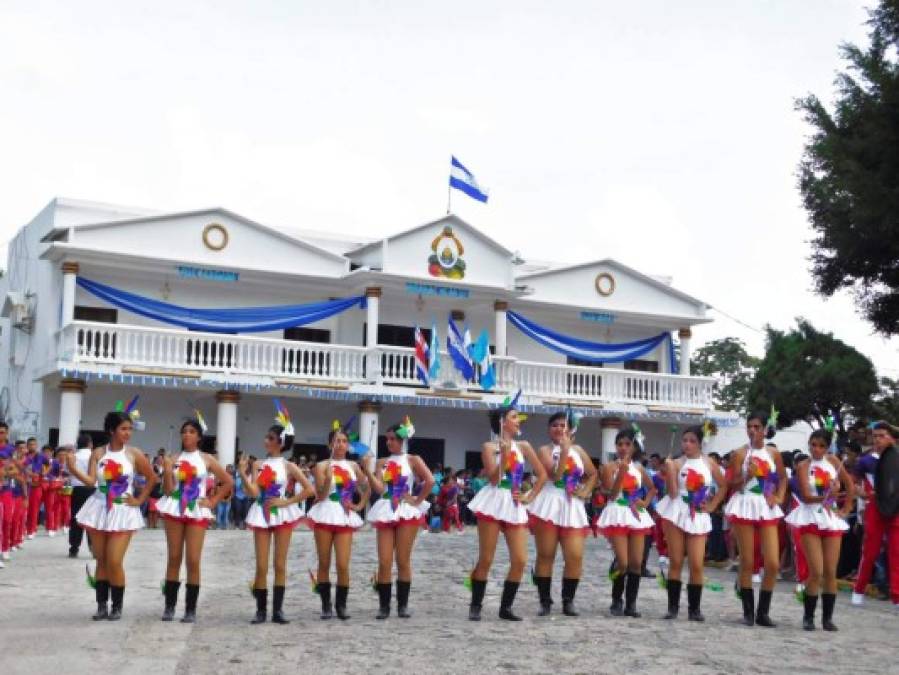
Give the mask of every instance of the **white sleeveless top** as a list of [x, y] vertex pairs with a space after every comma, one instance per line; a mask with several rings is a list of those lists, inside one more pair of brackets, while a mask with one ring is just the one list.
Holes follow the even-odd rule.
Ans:
[[195, 451], [182, 451], [175, 462], [172, 471], [175, 482], [175, 487], [171, 493], [160, 498], [157, 502], [157, 510], [164, 517], [193, 521], [208, 521], [214, 516], [209, 508], [200, 506], [200, 500], [207, 498], [207, 486], [210, 475], [207, 468], [206, 463], [199, 450]]
[[107, 445], [104, 452], [97, 465], [98, 490], [106, 496], [108, 502], [120, 504], [125, 496], [133, 494], [134, 467], [125, 449], [118, 451], [111, 451]]
[[627, 467], [627, 472], [620, 483], [619, 491], [615, 496], [613, 501], [618, 502], [623, 499], [625, 503], [619, 504], [623, 506], [627, 504], [629, 498], [638, 493], [642, 486], [642, 473], [637, 469], [632, 460]]
[[404, 453], [396, 455], [391, 455], [384, 464], [381, 478], [384, 484], [385, 490], [382, 497], [385, 498], [401, 499], [411, 492], [412, 484], [414, 476], [409, 463], [408, 455]]
[[743, 466], [745, 483], [742, 492], [763, 495], [764, 491], [762, 481], [768, 478], [776, 475], [776, 465], [769, 452], [765, 447], [760, 449], [752, 449], [748, 452], [744, 461]]
[[268, 457], [261, 462], [256, 478], [256, 484], [260, 490], [256, 501], [261, 504], [270, 499], [277, 498], [284, 498], [288, 497], [287, 490], [288, 476], [284, 457]]
[[818, 497], [828, 497], [825, 502], [806, 503], [802, 502], [788, 514], [785, 521], [802, 533], [809, 533], [821, 536], [840, 536], [848, 529], [848, 525], [838, 513], [835, 501], [829, 497], [835, 495], [838, 486], [834, 484], [838, 477], [838, 472], [832, 464], [826, 458], [819, 460], [812, 460], [808, 462], [807, 471], [809, 490], [812, 495]]
[[125, 501], [128, 496], [134, 494], [134, 480], [135, 468], [129, 457], [126, 447], [118, 451], [111, 451], [107, 445], [97, 464], [97, 488], [76, 515], [77, 522], [87, 529], [105, 532], [115, 532], [134, 531], [143, 527], [143, 518], [139, 507], [128, 505]]
[[[554, 486], [569, 493], [577, 489], [579, 486], [584, 474], [584, 467], [582, 459], [579, 453], [574, 448], [570, 448], [568, 454], [565, 467], [563, 467], [562, 474], [559, 480], [554, 482]], [[557, 472], [559, 468], [559, 461], [561, 454], [561, 447], [555, 444], [552, 451], [553, 473]]]
[[694, 496], [705, 488], [705, 494], [709, 496], [713, 483], [711, 471], [706, 460], [702, 457], [698, 457], [691, 459], [685, 459], [678, 473], [678, 483], [679, 495], [684, 502], [689, 502]]

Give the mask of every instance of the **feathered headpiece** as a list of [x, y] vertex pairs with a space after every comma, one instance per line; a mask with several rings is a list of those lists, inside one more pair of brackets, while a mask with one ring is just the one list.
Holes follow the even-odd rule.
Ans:
[[574, 411], [570, 404], [569, 404], [566, 411], [566, 420], [569, 428], [569, 432], [572, 436], [577, 432], [580, 423], [583, 417], [583, 415]]
[[347, 422], [343, 423], [338, 419], [333, 420], [331, 426], [331, 431], [341, 431], [346, 435], [349, 442], [350, 451], [361, 457], [365, 456], [371, 451], [371, 447], [367, 444], [361, 442], [360, 437], [358, 432], [353, 431], [352, 427], [356, 419], [354, 414]]
[[275, 423], [284, 428], [281, 434], [282, 445], [286, 436], [294, 436], [295, 432], [294, 427], [291, 421], [289, 412], [283, 404], [277, 398], [273, 400], [276, 412]]
[[706, 419], [703, 423], [702, 427], [703, 435], [702, 443], [707, 444], [712, 436], [716, 436], [718, 432], [718, 428], [716, 423], [710, 419]]
[[770, 440], [776, 435], [777, 430], [778, 418], [780, 414], [772, 402], [770, 414], [766, 424], [766, 438]]
[[406, 415], [402, 423], [396, 433], [396, 436], [406, 441], [414, 436], [415, 430], [410, 417]]
[[136, 395], [128, 401], [127, 405], [121, 400], [116, 401], [114, 412], [123, 413], [132, 418], [132, 420], [140, 417], [140, 413], [136, 406], [139, 399], [139, 395]]
[[208, 426], [202, 414], [199, 409], [195, 408], [194, 411], [196, 419], [200, 426], [202, 431], [202, 435], [207, 435], [208, 430]]
[[143, 430], [145, 427], [145, 423], [140, 419], [141, 415], [140, 411], [136, 407], [139, 399], [139, 395], [135, 395], [126, 404], [121, 400], [116, 401], [114, 411], [118, 413], [122, 413], [128, 416], [131, 420], [133, 425], [136, 430]]
[[639, 446], [640, 450], [645, 450], [645, 437], [641, 429], [635, 422], [631, 422], [631, 428], [634, 434], [634, 442]]

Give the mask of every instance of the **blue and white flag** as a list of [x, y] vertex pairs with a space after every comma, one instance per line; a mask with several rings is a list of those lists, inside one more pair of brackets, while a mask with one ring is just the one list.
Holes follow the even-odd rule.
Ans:
[[432, 322], [431, 334], [429, 350], [429, 354], [430, 360], [428, 374], [430, 380], [437, 381], [441, 366], [439, 345], [439, 341], [436, 322]]
[[465, 380], [471, 380], [474, 375], [474, 368], [469, 351], [471, 341], [469, 332], [466, 327], [465, 338], [460, 332], [450, 316], [448, 323], [447, 346], [447, 350], [452, 361], [457, 370], [462, 374]]
[[451, 171], [449, 181], [450, 187], [460, 190], [472, 198], [484, 203], [488, 202], [488, 193], [487, 189], [480, 186], [472, 173], [462, 165], [456, 157], [452, 155], [451, 162]]
[[489, 346], [489, 335], [487, 330], [483, 330], [474, 344], [470, 347], [470, 354], [474, 363], [480, 367], [479, 383], [485, 391], [490, 391], [496, 386], [496, 378], [495, 369], [491, 358]]

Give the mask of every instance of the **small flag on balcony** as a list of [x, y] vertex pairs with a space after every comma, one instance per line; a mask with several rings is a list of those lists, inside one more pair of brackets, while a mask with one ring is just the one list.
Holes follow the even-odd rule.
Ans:
[[429, 373], [430, 369], [429, 350], [429, 346], [422, 333], [420, 327], [416, 326], [414, 333], [414, 343], [415, 357], [416, 373], [419, 379], [427, 386], [429, 385]]
[[447, 350], [454, 365], [467, 381], [472, 379], [474, 375], [474, 368], [469, 351], [471, 343], [470, 334], [466, 326], [464, 337], [460, 333], [458, 328], [450, 316], [448, 323]]
[[483, 330], [475, 343], [471, 345], [470, 350], [472, 361], [480, 367], [479, 383], [484, 391], [490, 391], [496, 386], [496, 380], [495, 369], [491, 357], [489, 345], [489, 335], [487, 330]]
[[430, 380], [435, 380], [438, 378], [441, 366], [438, 334], [436, 322], [432, 322], [431, 335], [429, 351], [429, 357], [430, 361], [428, 375]]

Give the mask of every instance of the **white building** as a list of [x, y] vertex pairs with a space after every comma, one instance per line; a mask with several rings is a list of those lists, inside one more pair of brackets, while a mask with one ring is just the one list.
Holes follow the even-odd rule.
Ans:
[[[283, 400], [292, 413], [302, 454], [322, 452], [331, 420], [361, 416], [360, 439], [369, 444], [377, 432], [411, 414], [418, 432], [413, 446], [429, 460], [458, 468], [477, 465], [480, 444], [490, 436], [485, 411], [520, 386], [528, 419], [524, 435], [536, 444], [545, 440], [546, 415], [569, 404], [586, 414], [578, 440], [594, 456], [611, 451], [614, 434], [623, 423], [637, 422], [645, 433], [649, 451], [668, 452], [678, 429], [711, 416], [724, 429], [742, 426], [733, 414], [712, 410], [712, 380], [689, 375], [691, 327], [710, 321], [706, 304], [653, 277], [608, 258], [573, 266], [530, 263], [452, 214], [379, 240], [351, 241], [338, 235], [268, 227], [221, 208], [169, 214], [66, 199], [53, 199], [10, 243], [7, 272], [2, 280], [2, 338], [2, 410], [17, 436], [35, 435], [52, 443], [73, 443], [78, 429], [97, 431], [114, 403], [137, 394], [145, 429], [136, 433], [133, 442], [147, 451], [176, 447], [181, 421], [199, 407], [216, 436], [221, 459], [231, 462], [236, 449], [259, 454], [264, 433], [274, 418], [273, 396]], [[229, 334], [188, 330], [106, 302], [82, 287], [91, 282], [153, 300], [196, 309], [297, 305], [364, 295], [368, 303], [301, 327], [250, 334]], [[618, 344], [670, 334], [680, 336], [680, 372], [670, 375], [669, 339], [629, 362], [583, 363], [544, 346], [509, 324], [512, 311], [562, 335], [600, 343]], [[495, 393], [486, 393], [475, 383], [463, 381], [444, 350], [449, 315], [470, 326], [473, 337], [489, 329], [499, 381]], [[443, 348], [441, 372], [429, 388], [416, 378], [411, 337], [416, 324], [428, 330], [435, 321]]]

